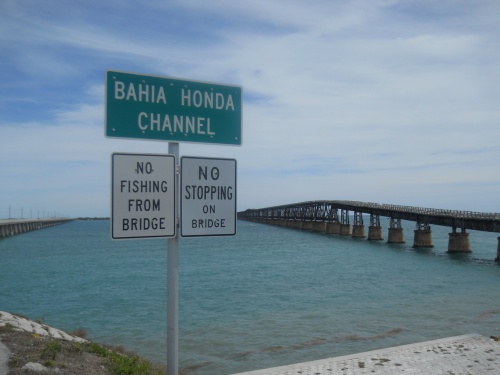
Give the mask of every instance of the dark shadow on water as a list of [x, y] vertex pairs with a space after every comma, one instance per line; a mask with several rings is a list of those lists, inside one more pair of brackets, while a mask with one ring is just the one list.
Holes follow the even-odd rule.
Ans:
[[495, 259], [487, 259], [477, 258], [473, 257], [473, 253], [450, 253], [448, 252], [441, 255], [446, 256], [451, 260], [458, 263], [465, 264], [488, 265], [494, 265], [499, 263], [493, 260]]
[[434, 248], [430, 247], [412, 247], [412, 251], [413, 251], [418, 254], [425, 255], [435, 255]]
[[406, 243], [392, 243], [384, 242], [385, 245], [389, 248], [395, 250], [404, 251], [411, 250], [411, 247]]
[[[327, 337], [328, 338], [318, 338], [311, 340], [289, 345], [280, 345], [265, 347], [258, 349], [233, 353], [223, 357], [226, 360], [243, 361], [246, 357], [261, 353], [274, 353], [278, 352], [299, 350], [325, 344], [330, 343], [339, 343], [362, 341], [375, 341], [383, 339], [387, 337], [394, 337], [406, 330], [399, 328], [395, 328], [388, 331], [368, 336], [351, 335]], [[214, 362], [204, 362], [184, 368], [185, 371], [193, 371], [212, 365]]]
[[447, 252], [446, 254], [450, 260], [461, 263], [470, 263], [472, 258], [471, 255], [471, 253], [453, 253]]
[[338, 343], [362, 341], [374, 341], [389, 337], [393, 337], [398, 335], [405, 330], [399, 328], [395, 328], [388, 331], [369, 336], [350, 335], [342, 336], [337, 336], [326, 338], [317, 338], [312, 340], [290, 345], [286, 346], [282, 346], [280, 345], [267, 347], [252, 351], [247, 351], [235, 353], [227, 356], [224, 358], [231, 359], [237, 359], [258, 353], [278, 352], [288, 350], [298, 350], [328, 343]]
[[[377, 240], [369, 240], [365, 237], [352, 237], [352, 235], [343, 235], [331, 233], [327, 233], [323, 231], [315, 231], [308, 229], [302, 229], [289, 227], [271, 226], [283, 230], [296, 231], [302, 233], [311, 235], [328, 237], [336, 241], [344, 241], [362, 244], [367, 243], [376, 246], [383, 246], [394, 251], [403, 252], [407, 251], [418, 255], [436, 257], [447, 257], [455, 262], [466, 264], [495, 265], [500, 265], [500, 262], [495, 262], [494, 259], [483, 259], [471, 257], [473, 253], [455, 253], [441, 252], [439, 248], [433, 247], [428, 248], [424, 247], [413, 247], [411, 242], [399, 243], [388, 243], [387, 239]], [[269, 224], [259, 223], [253, 223], [249, 225], [255, 226], [260, 225], [269, 227]]]

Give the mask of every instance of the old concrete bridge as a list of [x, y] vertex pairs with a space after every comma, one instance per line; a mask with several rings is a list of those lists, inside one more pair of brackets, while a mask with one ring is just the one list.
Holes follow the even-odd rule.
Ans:
[[41, 229], [60, 224], [66, 223], [74, 219], [62, 218], [50, 218], [48, 219], [12, 219], [0, 220], [0, 239], [10, 236], [27, 232]]
[[[401, 220], [414, 221], [416, 225], [413, 242], [413, 247], [433, 247], [431, 224], [451, 227], [453, 232], [449, 233], [448, 253], [463, 253], [472, 252], [467, 229], [492, 232], [500, 232], [500, 214], [425, 208], [387, 204], [382, 204], [341, 200], [343, 201], [312, 201], [255, 209], [250, 209], [238, 213], [238, 219], [296, 228], [362, 238], [366, 237], [370, 240], [383, 240], [382, 228], [380, 224], [380, 216], [390, 217], [390, 226], [388, 230], [388, 243], [405, 243], [404, 233], [401, 224]], [[367, 237], [365, 230], [363, 214], [370, 214], [370, 220]], [[496, 261], [500, 263], [500, 236], [498, 245]], [[353, 212], [353, 222], [351, 227], [349, 212]]]

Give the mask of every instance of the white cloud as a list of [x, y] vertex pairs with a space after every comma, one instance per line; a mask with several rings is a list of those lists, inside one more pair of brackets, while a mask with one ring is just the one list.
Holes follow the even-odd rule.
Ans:
[[[152, 2], [139, 9], [133, 2], [123, 2], [107, 20], [103, 11], [112, 5], [76, 5], [69, 10], [55, 2], [32, 10], [23, 2], [4, 2], [0, 41], [4, 64], [0, 89], [0, 106], [7, 109], [0, 117], [0, 156], [10, 158], [10, 163], [1, 162], [0, 171], [7, 180], [0, 188], [0, 207], [8, 201], [22, 201], [25, 190], [44, 201], [55, 190], [68, 199], [65, 203], [76, 211], [108, 215], [109, 155], [114, 151], [143, 152], [167, 152], [167, 143], [108, 139], [104, 137], [104, 70], [114, 69], [241, 85], [245, 95], [242, 147], [181, 144], [181, 154], [238, 158], [240, 209], [314, 199], [350, 199], [442, 207], [500, 211], [500, 204], [492, 188], [500, 184], [498, 129], [500, 95], [496, 87], [499, 77], [500, 29], [492, 12], [499, 7], [494, 1], [470, 2], [328, 1], [311, 3], [270, 1], [240, 2], [227, 1], [203, 2], [193, 0], [177, 2]], [[466, 190], [482, 199], [464, 201]], [[79, 199], [70, 200], [72, 191], [78, 191]], [[8, 114], [22, 113], [22, 121]]]

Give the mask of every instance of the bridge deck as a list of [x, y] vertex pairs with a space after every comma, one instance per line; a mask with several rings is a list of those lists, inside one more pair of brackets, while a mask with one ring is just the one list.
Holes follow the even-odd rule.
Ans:
[[409, 206], [340, 200], [323, 200], [319, 201], [310, 201], [256, 209], [251, 209], [238, 213], [243, 217], [261, 217], [279, 219], [313, 220], [330, 221], [332, 218], [332, 211], [338, 209], [361, 213], [377, 215], [391, 218], [459, 228], [493, 232], [500, 232], [500, 213], [489, 213], [428, 208]]

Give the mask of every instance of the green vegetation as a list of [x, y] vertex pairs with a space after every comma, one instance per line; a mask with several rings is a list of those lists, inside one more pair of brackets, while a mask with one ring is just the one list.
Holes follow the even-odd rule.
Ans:
[[[2, 337], [2, 342], [10, 349], [12, 354], [8, 362], [9, 369], [18, 372], [29, 362], [40, 363], [47, 367], [54, 369], [63, 369], [64, 374], [81, 374], [82, 368], [92, 374], [105, 368], [108, 375], [167, 375], [167, 370], [165, 366], [152, 363], [134, 353], [128, 352], [124, 348], [95, 343], [87, 341], [81, 342], [61, 340], [53, 337], [44, 336], [33, 332], [19, 331], [9, 323], [4, 326], [0, 326], [0, 333]], [[88, 335], [83, 328], [73, 332], [74, 336], [84, 338]], [[188, 374], [182, 370], [180, 374]]]
[[43, 364], [48, 367], [57, 367], [57, 358], [58, 354], [64, 355], [63, 351], [67, 351], [76, 354], [90, 353], [95, 354], [105, 359], [107, 367], [111, 375], [166, 375], [166, 370], [163, 366], [156, 365], [131, 353], [126, 353], [124, 349], [120, 347], [109, 347], [94, 343], [73, 343], [68, 348], [64, 348], [59, 340], [54, 339], [49, 341], [42, 349], [40, 353], [40, 359], [44, 361]]
[[53, 361], [56, 359], [57, 353], [61, 351], [62, 347], [61, 343], [57, 340], [52, 340], [48, 342], [46, 346], [42, 349], [40, 357], [45, 360], [49, 361]]
[[90, 343], [88, 346], [88, 352], [96, 354], [108, 360], [109, 369], [112, 374], [121, 375], [166, 375], [166, 370], [160, 366], [154, 366], [148, 361], [140, 358], [136, 355], [129, 355], [120, 353], [117, 351], [109, 349], [101, 345], [94, 343]]

